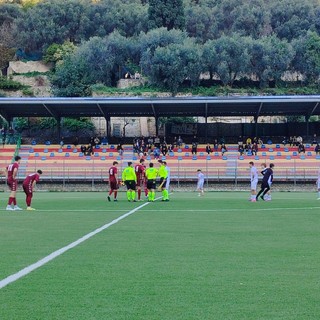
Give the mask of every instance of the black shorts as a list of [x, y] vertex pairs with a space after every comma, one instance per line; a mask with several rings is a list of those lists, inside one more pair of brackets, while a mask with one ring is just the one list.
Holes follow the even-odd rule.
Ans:
[[147, 183], [147, 188], [148, 190], [155, 189], [156, 189], [156, 180], [148, 180]]
[[161, 177], [160, 180], [160, 186], [162, 183], [162, 188], [165, 188], [166, 184], [166, 178]]
[[266, 189], [270, 189], [270, 187], [268, 183], [263, 183], [261, 184], [261, 188], [262, 190]]
[[133, 180], [128, 180], [126, 181], [125, 182], [126, 187], [127, 185], [127, 190], [135, 190], [136, 186], [136, 182]]

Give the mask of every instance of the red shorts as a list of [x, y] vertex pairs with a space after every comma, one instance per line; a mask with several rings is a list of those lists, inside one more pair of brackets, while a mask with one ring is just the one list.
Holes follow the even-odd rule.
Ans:
[[33, 186], [28, 185], [24, 185], [23, 183], [23, 189], [26, 195], [32, 195], [33, 192], [32, 187]]
[[117, 190], [119, 188], [117, 182], [115, 181], [109, 181], [110, 189], [113, 190]]
[[7, 183], [11, 191], [17, 191], [17, 187], [18, 183], [17, 180], [8, 180]]

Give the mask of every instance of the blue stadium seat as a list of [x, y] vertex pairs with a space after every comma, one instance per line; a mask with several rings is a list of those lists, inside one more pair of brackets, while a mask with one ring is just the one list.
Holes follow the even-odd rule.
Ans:
[[270, 160], [274, 160], [275, 158], [272, 154], [269, 158]]
[[51, 143], [48, 139], [45, 143], [45, 145], [50, 145]]
[[241, 156], [240, 155], [239, 160], [244, 160], [244, 158], [245, 157]]
[[48, 153], [48, 149], [46, 149], [48, 148], [44, 149], [43, 153], [44, 151], [44, 153]]
[[79, 154], [79, 157], [83, 157], [84, 155], [81, 151]]
[[132, 158], [133, 161], [136, 161], [137, 159], [136, 155], [135, 157], [134, 155]]
[[279, 149], [280, 148], [280, 144], [276, 144], [276, 148]]
[[54, 157], [54, 152], [51, 152], [50, 155], [50, 157]]
[[316, 155], [316, 159], [319, 160], [320, 160], [320, 155]]
[[101, 158], [102, 161], [105, 161], [106, 159], [105, 155], [104, 157], [103, 155]]
[[298, 154], [297, 151], [294, 151], [292, 155], [295, 156], [299, 155]]
[[195, 155], [193, 155], [192, 158], [192, 160], [197, 160], [197, 156]]
[[94, 155], [94, 157], [99, 157], [99, 153], [97, 152], [95, 152]]
[[121, 156], [117, 156], [116, 160], [119, 161], [121, 161]]
[[189, 152], [186, 152], [185, 155], [187, 157], [191, 156], [190, 155]]
[[253, 154], [249, 151], [248, 153], [247, 151], [247, 156], [252, 156]]
[[206, 160], [211, 160], [211, 156], [209, 155], [207, 155]]
[[178, 153], [182, 153], [182, 149], [179, 148], [178, 151]]
[[179, 161], [183, 160], [182, 156], [178, 156], [178, 161]]
[[308, 151], [307, 154], [307, 156], [312, 156], [312, 152], [310, 151]]
[[310, 148], [312, 146], [310, 144], [306, 144], [305, 147], [306, 148]]
[[69, 157], [70, 156], [69, 152], [66, 152], [65, 155], [65, 157]]
[[36, 145], [37, 144], [35, 140], [34, 139], [31, 143], [32, 145]]
[[60, 148], [58, 151], [58, 153], [62, 153], [64, 151]]
[[282, 155], [280, 151], [278, 151], [277, 154], [277, 156], [281, 156]]
[[228, 160], [227, 156], [223, 156], [222, 159], [223, 160]]
[[151, 156], [149, 154], [146, 159], [146, 160], [151, 161]]
[[164, 156], [162, 156], [161, 160], [164, 161], [166, 160], [166, 157]]
[[201, 151], [199, 155], [201, 156], [204, 156], [204, 153], [202, 152]]
[[67, 145], [67, 149], [70, 150], [71, 149], [71, 145]]
[[284, 148], [284, 152], [289, 152], [289, 149], [288, 148]]
[[214, 156], [219, 156], [219, 154], [220, 153], [216, 152], [215, 151]]
[[169, 152], [169, 156], [173, 157], [174, 156], [174, 152]]
[[73, 153], [77, 153], [78, 151], [75, 147], [73, 150]]
[[106, 153], [107, 151], [104, 147], [102, 150], [102, 153]]
[[189, 146], [187, 145], [185, 145], [185, 149], [189, 149]]
[[262, 156], [266, 157], [264, 156], [266, 156], [266, 152], [262, 152]]
[[291, 160], [291, 156], [286, 156], [286, 160]]
[[95, 148], [96, 149], [100, 149], [100, 145], [96, 145]]
[[34, 153], [34, 149], [30, 148], [32, 149], [29, 149], [29, 153]]
[[111, 151], [109, 154], [109, 157], [113, 157], [113, 153]]
[[43, 155], [41, 158], [42, 161], [45, 161], [46, 159], [45, 155], [44, 157]]
[[262, 144], [261, 147], [261, 149], [265, 149], [266, 148], [265, 144]]
[[35, 154], [35, 157], [39, 157], [39, 153], [37, 151]]
[[116, 146], [112, 145], [111, 144], [110, 149], [115, 149], [115, 147]]
[[259, 160], [260, 159], [258, 155], [256, 155], [254, 159], [257, 160]]
[[91, 160], [91, 157], [90, 156], [86, 156], [86, 160], [89, 160], [87, 161]]
[[269, 152], [273, 152], [274, 150], [271, 148], [269, 148]]
[[301, 155], [300, 158], [301, 160], [305, 160], [306, 159], [305, 155]]

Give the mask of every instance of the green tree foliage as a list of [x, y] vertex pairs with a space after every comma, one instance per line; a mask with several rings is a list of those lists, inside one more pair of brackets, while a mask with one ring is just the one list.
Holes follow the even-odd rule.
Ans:
[[56, 63], [62, 60], [67, 56], [75, 52], [76, 48], [76, 46], [72, 43], [68, 41], [67, 41], [62, 44], [63, 45], [54, 43], [48, 47], [43, 58], [44, 61], [48, 63], [48, 62], [52, 62]]
[[171, 44], [165, 47], [158, 47], [151, 59], [150, 74], [150, 82], [170, 90], [174, 95], [182, 85], [185, 80], [189, 80], [192, 86], [198, 84], [201, 71], [201, 53], [200, 48], [191, 41], [187, 41], [182, 44]]
[[79, 118], [64, 118], [63, 121], [63, 128], [67, 129], [73, 132], [77, 132], [84, 129], [94, 130], [94, 124], [92, 123], [90, 118], [85, 117], [81, 117]]
[[184, 29], [185, 23], [184, 11], [183, 0], [149, 0], [148, 19], [149, 17], [149, 29], [159, 28], [161, 27], [165, 27], [169, 30], [174, 29]]

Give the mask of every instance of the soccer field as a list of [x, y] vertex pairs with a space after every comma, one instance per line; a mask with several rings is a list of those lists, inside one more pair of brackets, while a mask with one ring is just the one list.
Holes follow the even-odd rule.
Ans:
[[[82, 192], [66, 193], [35, 193], [33, 205], [38, 211], [0, 211], [0, 281], [81, 238], [100, 227], [105, 226], [105, 230], [97, 230], [96, 234], [23, 277], [19, 278], [0, 289], [0, 319], [119, 319], [138, 320], [169, 319], [319, 319], [320, 312], [319, 297], [319, 264], [320, 260], [319, 239], [320, 201], [316, 201], [317, 193], [273, 193], [273, 201], [252, 203], [248, 201], [249, 193], [237, 192], [213, 192], [199, 198], [195, 192], [172, 194], [170, 202], [144, 202], [128, 203], [125, 199], [125, 193], [120, 193], [118, 203], [106, 202], [106, 194], [98, 192], [86, 193]], [[18, 204], [25, 208], [23, 194], [18, 193]], [[1, 194], [2, 209], [6, 206], [7, 194]]]

